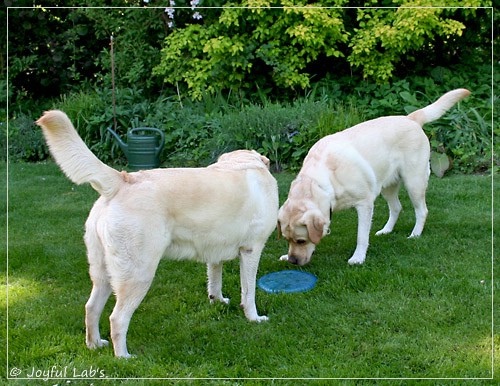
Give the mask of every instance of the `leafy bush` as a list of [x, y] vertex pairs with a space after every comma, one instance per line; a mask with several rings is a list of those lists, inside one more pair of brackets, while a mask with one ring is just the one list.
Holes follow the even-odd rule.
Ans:
[[49, 155], [48, 149], [45, 143], [42, 132], [34, 123], [34, 119], [30, 115], [20, 114], [19, 116], [9, 122], [9, 132], [8, 130], [9, 145], [8, 149], [10, 161], [18, 161], [35, 162], [45, 160]]
[[95, 61], [99, 64], [100, 71], [97, 75], [98, 79], [97, 83], [101, 86], [109, 86], [111, 82], [111, 72], [110, 37], [113, 36], [115, 73], [115, 81], [118, 87], [126, 88], [132, 85], [140, 84], [143, 91], [143, 96], [153, 96], [160, 88], [162, 83], [160, 78], [152, 76], [152, 68], [158, 64], [160, 59], [160, 50], [166, 31], [166, 22], [162, 6], [155, 8], [143, 8], [144, 2], [135, 0], [137, 7], [132, 7], [133, 1], [124, 1], [123, 4], [128, 8], [115, 9], [111, 7], [107, 8], [108, 3], [102, 0], [98, 0], [104, 8], [92, 7], [79, 10], [88, 18], [89, 23], [101, 45], [101, 50]]
[[[17, 102], [27, 98], [56, 97], [59, 93], [70, 91], [75, 84], [80, 84], [82, 80], [91, 78], [97, 68], [92, 58], [96, 56], [102, 43], [95, 38], [94, 29], [80, 9], [65, 7], [55, 8], [59, 5], [72, 5], [66, 2], [55, 0], [51, 2], [53, 9], [35, 6], [30, 1], [21, 0], [14, 3], [15, 7], [9, 8], [9, 33], [8, 37], [9, 57], [9, 80], [15, 92], [14, 97]], [[0, 59], [0, 67], [5, 62]]]
[[[190, 96], [199, 100], [205, 91], [213, 93], [221, 89], [247, 89], [260, 78], [271, 75], [273, 82], [280, 87], [297, 87], [304, 88], [309, 85], [309, 75], [303, 71], [307, 64], [317, 59], [320, 54], [337, 57], [342, 56], [339, 46], [347, 41], [348, 37], [340, 17], [342, 10], [338, 8], [320, 9], [309, 6], [298, 8], [286, 7], [289, 2], [283, 1], [284, 9], [270, 8], [271, 2], [262, 0], [257, 3], [244, 1], [239, 7], [230, 7], [235, 4], [227, 4], [222, 10], [212, 11], [218, 14], [206, 16], [209, 22], [198, 24], [188, 24], [181, 28], [176, 28], [166, 37], [162, 54], [161, 63], [154, 69], [154, 74], [161, 75], [166, 82], [174, 85], [180, 82], [187, 84]], [[262, 71], [267, 68], [273, 71]], [[257, 6], [262, 8], [250, 8]]]
[[[466, 87], [472, 91], [471, 95], [456, 106], [441, 119], [424, 127], [434, 152], [445, 154], [452, 159], [454, 170], [467, 173], [484, 171], [491, 167], [491, 159], [498, 151], [498, 140], [494, 141], [497, 147], [496, 152], [492, 148], [492, 121], [491, 73], [486, 66], [479, 66], [472, 70], [462, 67], [448, 69], [437, 67], [428, 71], [431, 76], [415, 76], [384, 85], [379, 85], [353, 78], [325, 79], [315, 84], [307, 94], [292, 101], [272, 101], [265, 92], [251, 95], [244, 94], [204, 93], [201, 101], [194, 101], [181, 95], [161, 96], [154, 100], [145, 98], [142, 89], [135, 87], [117, 89], [116, 96], [117, 132], [124, 140], [128, 129], [142, 126], [155, 127], [165, 131], [166, 143], [160, 158], [166, 166], [203, 166], [215, 161], [221, 153], [238, 148], [252, 148], [266, 155], [271, 159], [274, 170], [298, 169], [312, 144], [320, 138], [365, 120], [385, 115], [402, 115], [428, 105], [452, 88]], [[127, 160], [114, 139], [105, 129], [114, 125], [111, 90], [94, 88], [60, 97], [52, 106], [67, 112], [82, 137], [92, 150], [103, 162], [124, 165]], [[10, 122], [10, 159], [36, 161], [47, 157], [40, 131], [31, 124], [39, 115], [20, 114]], [[493, 168], [500, 162], [495, 158]], [[495, 82], [499, 81], [499, 75], [495, 75]]]
[[[343, 99], [350, 101], [368, 119], [386, 115], [403, 115], [424, 107], [433, 102], [446, 92], [456, 88], [468, 88], [472, 94], [462, 101], [439, 120], [425, 125], [424, 130], [430, 139], [432, 151], [446, 154], [453, 160], [453, 169], [464, 173], [479, 172], [490, 168], [492, 157], [498, 153], [498, 140], [494, 141], [497, 145], [496, 152], [492, 147], [492, 134], [498, 138], [498, 132], [493, 134], [491, 120], [494, 113], [492, 109], [494, 104], [491, 93], [491, 67], [487, 65], [477, 65], [472, 69], [465, 66], [456, 65], [446, 69], [439, 66], [427, 70], [424, 75], [411, 77], [380, 85], [366, 81], [358, 82], [352, 78], [343, 78], [338, 80], [324, 79], [319, 84], [326, 89], [339, 89]], [[493, 82], [498, 84], [500, 77], [497, 70]], [[493, 164], [498, 165], [500, 160], [495, 159]]]
[[[158, 64], [161, 45], [166, 31], [162, 8], [144, 8], [142, 0], [117, 0], [112, 3], [102, 0], [92, 0], [92, 7], [86, 7], [81, 1], [71, 0], [51, 0], [51, 7], [34, 6], [32, 2], [25, 0], [5, 2], [14, 6], [9, 9], [8, 43], [5, 34], [5, 28], [0, 31], [0, 73], [5, 73], [7, 60], [5, 54], [9, 46], [9, 78], [16, 102], [24, 101], [28, 99], [54, 98], [62, 94], [82, 89], [82, 85], [110, 85], [110, 37], [114, 35], [116, 80], [117, 84], [124, 87], [131, 84], [140, 84], [148, 94], [157, 92], [161, 88], [162, 80], [151, 76], [152, 68]], [[4, 6], [0, 11], [1, 20], [8, 20]]]
[[165, 130], [169, 127], [166, 120], [170, 111], [176, 104], [168, 103], [168, 99], [160, 98], [155, 101], [150, 101], [144, 98], [142, 89], [136, 88], [120, 88], [116, 90], [116, 112], [113, 111], [112, 92], [108, 89], [95, 89], [90, 91], [75, 93], [63, 96], [60, 101], [55, 102], [53, 107], [65, 111], [71, 119], [80, 135], [103, 162], [114, 162], [120, 164], [126, 164], [126, 159], [118, 144], [107, 130], [107, 128], [115, 128], [114, 122], [116, 113], [116, 131], [126, 143], [126, 134], [129, 129], [137, 127], [154, 127]]
[[[325, 73], [345, 76], [354, 70], [365, 79], [384, 85], [396, 75], [408, 73], [407, 67], [413, 69], [438, 63], [455, 63], [458, 52], [469, 58], [489, 58], [488, 31], [493, 15], [487, 9], [473, 8], [491, 6], [490, 0], [471, 0], [466, 9], [455, 6], [448, 1], [445, 7], [425, 7], [427, 2], [418, 2], [418, 7], [409, 7], [407, 1], [393, 0], [390, 7], [373, 7], [373, 2], [360, 2], [369, 7], [332, 7], [332, 1], [318, 1], [313, 4], [300, 4], [286, 0], [275, 2], [267, 0], [246, 0], [238, 3], [228, 3], [221, 9], [204, 9], [202, 20], [175, 23], [164, 41], [160, 63], [154, 69], [153, 74], [161, 76], [168, 85], [186, 87], [190, 96], [198, 101], [204, 92], [214, 93], [220, 90], [254, 90], [256, 84], [288, 91], [306, 89], [314, 77], [320, 79]], [[487, 39], [474, 50], [469, 50], [467, 42], [477, 42], [477, 34]], [[350, 2], [334, 1], [335, 5], [346, 6]]]
[[487, 170], [491, 165], [491, 157], [493, 156], [491, 146], [491, 125], [487, 122], [488, 117], [481, 116], [477, 109], [472, 107], [466, 108], [461, 104], [456, 108], [441, 119], [429, 132], [431, 140], [432, 147], [450, 155], [457, 165], [460, 171], [468, 173]]
[[[357, 21], [359, 25], [349, 43], [351, 50], [348, 60], [353, 66], [362, 68], [363, 76], [383, 84], [392, 78], [397, 64], [403, 60], [408, 61], [414, 60], [417, 53], [426, 51], [421, 48], [427, 46], [429, 51], [433, 51], [438, 42], [455, 39], [463, 34], [466, 27], [460, 19], [460, 11], [456, 9], [447, 9], [440, 7], [425, 7], [415, 8], [405, 7], [405, 2], [393, 1], [402, 5], [397, 10], [381, 7], [373, 7], [357, 10]], [[483, 5], [482, 1], [473, 1], [470, 5], [474, 7]], [[475, 16], [475, 12], [465, 12], [466, 17]], [[447, 5], [451, 5], [448, 0]]]
[[357, 111], [351, 105], [348, 109], [341, 104], [334, 106], [334, 102], [325, 98], [316, 101], [312, 98], [300, 99], [292, 104], [267, 103], [263, 105], [252, 104], [244, 107], [239, 111], [235, 111], [220, 117], [217, 121], [217, 131], [214, 137], [216, 146], [222, 152], [240, 148], [254, 149], [269, 157], [276, 172], [286, 168], [298, 169], [309, 149], [317, 140], [324, 136], [358, 123], [362, 120]]
[[[133, 87], [116, 89], [116, 131], [125, 143], [128, 129], [139, 127], [154, 127], [165, 131], [166, 143], [161, 155], [161, 159], [167, 159], [170, 165], [196, 166], [202, 163], [207, 163], [211, 160], [209, 155], [202, 152], [200, 147], [203, 140], [209, 138], [209, 130], [206, 126], [206, 115], [202, 105], [198, 104], [185, 107], [172, 97], [161, 97], [152, 101], [145, 98], [142, 89]], [[60, 101], [54, 103], [53, 107], [65, 111], [73, 122], [78, 132], [94, 153], [104, 162], [113, 162], [123, 166], [126, 162], [126, 158], [116, 141], [106, 129], [114, 127], [114, 115], [111, 90], [94, 89], [87, 92], [81, 92], [63, 96]]]

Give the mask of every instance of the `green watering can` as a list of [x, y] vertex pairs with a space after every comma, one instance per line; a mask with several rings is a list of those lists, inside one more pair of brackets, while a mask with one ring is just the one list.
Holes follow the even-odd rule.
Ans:
[[131, 169], [138, 170], [157, 168], [160, 164], [159, 155], [164, 145], [165, 140], [163, 132], [156, 128], [150, 128], [146, 127], [130, 129], [127, 133], [127, 143], [124, 143], [118, 134], [109, 127], [107, 129], [115, 138], [128, 159], [128, 164]]

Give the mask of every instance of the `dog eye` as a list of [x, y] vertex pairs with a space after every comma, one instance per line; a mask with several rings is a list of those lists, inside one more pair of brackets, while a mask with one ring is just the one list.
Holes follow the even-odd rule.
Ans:
[[297, 244], [302, 245], [306, 243], [306, 241], [302, 239], [298, 239], [300, 240], [297, 240]]

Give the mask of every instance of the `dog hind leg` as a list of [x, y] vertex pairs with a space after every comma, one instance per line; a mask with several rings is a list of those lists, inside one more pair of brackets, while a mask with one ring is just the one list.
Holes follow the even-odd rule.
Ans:
[[133, 273], [133, 277], [128, 277], [127, 279], [114, 284], [113, 286], [116, 296], [116, 303], [110, 318], [111, 336], [114, 348], [115, 356], [127, 358], [133, 357], [127, 351], [126, 337], [131, 318], [133, 314], [144, 298], [151, 285], [155, 272], [151, 275], [145, 274], [143, 271], [139, 273]]
[[86, 344], [88, 348], [93, 349], [108, 345], [108, 341], [100, 338], [99, 325], [100, 317], [104, 307], [112, 291], [109, 281], [104, 260], [104, 251], [95, 230], [95, 225], [91, 220], [86, 225], [85, 242], [87, 250], [89, 265], [89, 274], [93, 283], [91, 294], [85, 306]]
[[261, 253], [263, 249], [264, 245], [257, 245], [252, 248], [240, 248], [240, 269], [241, 291], [241, 305], [248, 320], [260, 322], [269, 320], [267, 316], [259, 316], [257, 312], [255, 301], [256, 281], [256, 277]]
[[229, 299], [223, 297], [222, 292], [222, 271], [223, 263], [215, 264], [207, 263], [208, 285], [208, 295], [211, 303], [214, 303], [214, 301], [219, 301], [225, 304], [229, 304]]
[[[116, 304], [110, 316], [111, 337], [116, 357], [130, 358], [127, 348], [126, 339], [131, 317], [146, 295], [151, 285], [159, 263], [170, 241], [168, 237], [163, 236], [168, 233], [160, 217], [150, 216], [146, 218], [148, 223], [142, 222], [146, 217], [140, 219], [135, 217], [133, 222], [128, 223], [111, 218], [107, 230], [107, 234], [104, 238], [107, 242], [105, 259], [111, 285], [116, 297]], [[153, 229], [153, 232], [137, 232], [136, 229]]]
[[428, 213], [428, 211], [425, 200], [425, 191], [424, 193], [411, 195], [410, 196], [412, 202], [415, 210], [416, 221], [413, 229], [409, 238], [419, 237], [423, 230], [426, 220]]
[[382, 195], [388, 203], [389, 209], [389, 217], [387, 222], [384, 227], [380, 230], [376, 232], [376, 235], [381, 235], [391, 233], [397, 221], [402, 208], [398, 195], [400, 187], [399, 183], [395, 184], [382, 189]]
[[405, 182], [406, 190], [407, 190], [411, 201], [414, 207], [416, 220], [415, 225], [413, 229], [409, 238], [419, 237], [423, 230], [425, 223], [427, 217], [428, 211], [426, 204], [425, 196], [427, 187], [427, 181], [428, 177], [415, 175], [411, 177], [406, 179]]
[[97, 278], [94, 275], [93, 282], [93, 286], [90, 297], [85, 306], [86, 312], [85, 320], [86, 324], [86, 344], [88, 348], [93, 349], [108, 345], [108, 340], [101, 339], [99, 329], [99, 321], [104, 307], [112, 291], [111, 287], [107, 279]]

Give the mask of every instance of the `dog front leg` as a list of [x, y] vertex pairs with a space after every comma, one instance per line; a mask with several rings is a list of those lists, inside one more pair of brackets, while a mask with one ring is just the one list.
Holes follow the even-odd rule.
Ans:
[[269, 320], [267, 316], [259, 316], [257, 312], [255, 301], [256, 277], [261, 252], [263, 248], [263, 246], [255, 247], [252, 249], [242, 248], [240, 251], [240, 269], [241, 291], [241, 305], [248, 320], [260, 322]]
[[229, 304], [229, 298], [224, 298], [222, 294], [222, 271], [223, 263], [215, 264], [207, 263], [208, 285], [208, 296], [212, 304], [216, 301], [219, 301], [225, 304]]
[[357, 242], [357, 246], [355, 251], [353, 255], [347, 262], [352, 265], [357, 264], [361, 264], [365, 261], [367, 249], [369, 244], [369, 235], [371, 227], [372, 218], [373, 212], [373, 203], [368, 204], [357, 205], [356, 209], [358, 214], [358, 225]]

